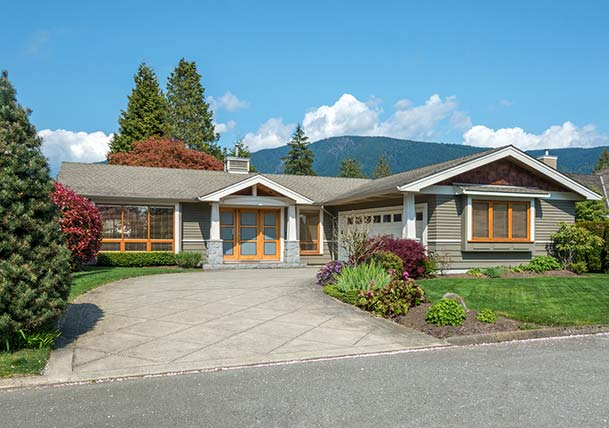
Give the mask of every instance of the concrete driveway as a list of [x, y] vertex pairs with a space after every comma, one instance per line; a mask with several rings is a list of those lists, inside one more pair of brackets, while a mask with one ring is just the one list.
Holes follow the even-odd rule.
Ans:
[[140, 277], [117, 282], [100, 287], [80, 297], [70, 307], [61, 324], [63, 335], [58, 349], [53, 352], [46, 374], [48, 381], [73, 381], [232, 366], [398, 350], [442, 345], [437, 339], [378, 318], [326, 296], [314, 282], [315, 269], [260, 270], [256, 269], [170, 274]]

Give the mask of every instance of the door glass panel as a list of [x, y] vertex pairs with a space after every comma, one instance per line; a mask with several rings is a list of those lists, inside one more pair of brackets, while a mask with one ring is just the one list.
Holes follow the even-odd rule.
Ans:
[[226, 240], [231, 241], [234, 239], [234, 229], [231, 225], [231, 227], [221, 227], [220, 237], [222, 240]]
[[268, 242], [264, 244], [264, 254], [267, 255], [275, 255], [276, 253], [276, 244], [275, 242], [269, 243]]
[[240, 224], [243, 226], [256, 226], [257, 224], [257, 213], [255, 212], [241, 212], [240, 215]]
[[240, 239], [243, 240], [255, 240], [256, 238], [257, 233], [257, 229], [252, 227], [242, 227], [240, 230]]
[[267, 240], [276, 240], [277, 238], [277, 232], [276, 227], [265, 227], [264, 230], [264, 239]]
[[275, 226], [277, 222], [277, 216], [275, 212], [266, 212], [264, 215], [264, 225], [267, 226]]
[[220, 220], [221, 224], [229, 225], [233, 225], [234, 223], [234, 217], [233, 212], [230, 212], [224, 211], [220, 213]]
[[229, 256], [234, 254], [234, 249], [233, 251], [234, 245], [232, 242], [224, 242], [223, 245], [223, 254]]
[[256, 242], [244, 242], [240, 244], [240, 254], [244, 256], [255, 256], [256, 254], [256, 250], [257, 246]]
[[493, 238], [508, 238], [508, 203], [493, 203]]

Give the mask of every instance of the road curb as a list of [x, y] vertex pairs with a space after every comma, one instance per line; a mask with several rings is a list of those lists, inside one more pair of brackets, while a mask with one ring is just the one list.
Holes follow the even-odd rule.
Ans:
[[462, 346], [495, 343], [523, 340], [545, 338], [561, 337], [577, 335], [592, 335], [602, 333], [609, 333], [609, 326], [603, 325], [595, 325], [593, 326], [569, 327], [562, 327], [546, 328], [531, 330], [523, 330], [463, 336], [456, 336], [443, 339], [451, 345]]

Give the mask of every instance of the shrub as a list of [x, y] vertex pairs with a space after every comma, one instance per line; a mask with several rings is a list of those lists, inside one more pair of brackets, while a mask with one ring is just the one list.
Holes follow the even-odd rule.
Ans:
[[189, 269], [196, 268], [200, 264], [201, 260], [201, 255], [199, 252], [189, 251], [186, 251], [175, 254], [175, 261], [177, 265], [183, 268], [191, 268]]
[[385, 237], [372, 238], [371, 241], [377, 243], [379, 251], [388, 251], [393, 253], [399, 257], [403, 262], [404, 267], [404, 271], [408, 273], [409, 277], [416, 279], [424, 276], [425, 272], [425, 264], [428, 258], [424, 246], [415, 240], [393, 238], [393, 237], [383, 236]]
[[444, 325], [458, 326], [462, 325], [466, 317], [465, 309], [455, 300], [449, 299], [441, 299], [430, 307], [427, 312], [426, 321], [437, 326], [446, 326]]
[[372, 256], [372, 260], [373, 260], [380, 266], [387, 271], [393, 271], [400, 275], [401, 275], [404, 270], [403, 268], [404, 266], [402, 260], [396, 255], [390, 252], [386, 251], [379, 251]]
[[52, 194], [52, 201], [59, 208], [61, 215], [59, 222], [61, 230], [65, 237], [67, 246], [71, 253], [73, 266], [78, 266], [88, 262], [94, 259], [101, 246], [102, 234], [102, 223], [98, 209], [90, 200], [78, 195], [70, 189], [59, 183], [55, 183], [55, 188]]
[[359, 290], [355, 289], [344, 292], [339, 289], [334, 285], [328, 285], [323, 288], [324, 292], [330, 296], [349, 304], [353, 305], [357, 305], [359, 298]]
[[20, 329], [19, 334], [19, 347], [29, 349], [42, 349], [53, 346], [56, 340], [61, 334], [61, 333], [57, 331], [39, 332], [31, 333], [27, 333]]
[[170, 252], [125, 252], [121, 253], [117, 252], [102, 252], [97, 255], [97, 265], [102, 266], [131, 267], [159, 266], [176, 265], [176, 258], [174, 253]]
[[475, 277], [480, 277], [484, 276], [484, 274], [480, 268], [471, 268], [465, 273], [468, 275]]
[[379, 288], [383, 287], [391, 282], [391, 275], [375, 262], [372, 259], [369, 263], [365, 263], [353, 266], [346, 266], [342, 269], [342, 273], [337, 277], [336, 286], [339, 290], [346, 292], [349, 290], [367, 290], [371, 288]]
[[382, 250], [381, 245], [385, 237], [378, 237], [373, 239], [369, 239], [370, 225], [365, 222], [356, 223], [352, 218], [347, 217], [342, 219], [338, 228], [339, 232], [338, 240], [350, 264], [358, 264], [367, 262], [375, 252]]
[[384, 317], [392, 317], [405, 315], [410, 307], [417, 306], [421, 304], [424, 299], [424, 291], [411, 279], [403, 280], [399, 279], [395, 279], [380, 289], [372, 289], [365, 291], [360, 291], [357, 305], [363, 309]]
[[560, 229], [555, 233], [551, 235], [553, 250], [556, 256], [567, 268], [571, 269], [571, 264], [579, 262], [584, 262], [595, 252], [596, 252], [605, 245], [603, 238], [597, 236], [588, 230], [575, 224], [561, 223]]
[[496, 267], [492, 267], [486, 268], [481, 271], [483, 275], [493, 279], [500, 278], [504, 273], [506, 269], [503, 267], [498, 266]]
[[430, 277], [434, 275], [437, 270], [441, 274], [439, 275], [445, 276], [447, 272], [452, 266], [453, 260], [449, 253], [444, 251], [434, 251], [429, 254], [427, 262], [425, 264], [425, 277]]
[[497, 319], [497, 315], [496, 314], [493, 310], [487, 309], [482, 309], [477, 315], [477, 320], [484, 323], [488, 323], [492, 324], [496, 323]]
[[343, 268], [346, 264], [340, 261], [332, 261], [323, 265], [320, 269], [316, 276], [317, 280], [317, 284], [323, 286], [335, 283], [338, 275], [342, 272]]
[[537, 273], [543, 273], [552, 270], [556, 270], [561, 269], [561, 266], [557, 259], [552, 256], [537, 256], [532, 258], [528, 264], [523, 266], [524, 270], [531, 271]]
[[0, 75], [0, 348], [17, 336], [19, 331], [39, 331], [53, 327], [66, 305], [71, 283], [70, 254], [59, 226], [60, 212], [51, 200], [53, 184], [50, 178], [46, 159], [40, 150], [41, 141], [28, 118], [29, 112], [18, 103], [15, 91], [5, 71]]
[[588, 267], [589, 271], [609, 272], [609, 221], [605, 220], [601, 221], [585, 221], [576, 223], [578, 227], [581, 227], [586, 229], [604, 241], [604, 245], [599, 249], [598, 247], [591, 251], [587, 258]]
[[584, 261], [580, 261], [576, 262], [572, 262], [569, 267], [569, 271], [570, 270], [575, 273], [580, 275], [588, 271], [587, 263]]

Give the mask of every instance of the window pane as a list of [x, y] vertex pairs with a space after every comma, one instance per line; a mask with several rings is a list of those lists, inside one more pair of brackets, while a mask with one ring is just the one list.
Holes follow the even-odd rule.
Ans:
[[265, 243], [264, 246], [264, 254], [267, 255], [276, 255], [276, 243], [272, 242], [273, 243]]
[[173, 239], [174, 221], [174, 209], [166, 207], [150, 207], [150, 239]]
[[257, 228], [247, 227], [245, 228], [241, 228], [240, 231], [240, 239], [243, 240], [255, 240], [256, 238], [257, 232]]
[[234, 249], [233, 251], [234, 245], [232, 242], [224, 242], [223, 245], [223, 254], [225, 255], [229, 255], [229, 256], [234, 254]]
[[240, 224], [243, 225], [251, 225], [249, 226], [257, 225], [257, 213], [253, 212], [241, 212], [240, 215]]
[[148, 208], [144, 206], [131, 206], [124, 208], [124, 235], [125, 239], [148, 239]]
[[232, 226], [228, 227], [221, 227], [220, 236], [221, 239], [224, 240], [232, 241], [234, 238], [234, 229]]
[[394, 214], [393, 217], [393, 222], [401, 222], [402, 220], [402, 214]]
[[517, 239], [527, 239], [528, 223], [527, 214], [528, 208], [528, 204], [512, 204], [512, 238]]
[[320, 217], [319, 212], [301, 212], [300, 217], [300, 241], [317, 241], [319, 236], [319, 227]]
[[267, 226], [275, 226], [277, 222], [277, 214], [274, 212], [266, 212], [264, 215], [264, 225]]
[[101, 249], [101, 251], [120, 251], [120, 243], [116, 242], [102, 242]]
[[122, 207], [118, 206], [108, 206], [98, 205], [97, 207], [99, 211], [103, 226], [103, 237], [113, 239], [121, 239]]
[[173, 243], [151, 243], [151, 251], [173, 251], [172, 244]]
[[384, 214], [383, 217], [383, 223], [387, 223], [391, 222], [391, 220], [392, 216], [389, 214]]
[[374, 216], [373, 217], [373, 222], [376, 223], [381, 223], [381, 217], [380, 215], [376, 215]]
[[125, 251], [147, 251], [146, 244], [145, 242], [139, 243], [141, 242], [125, 242]]
[[502, 238], [508, 238], [508, 203], [493, 203], [493, 239]]
[[277, 238], [277, 231], [276, 227], [265, 227], [264, 230], [264, 239], [267, 240], [276, 240]]
[[241, 255], [256, 255], [256, 246], [257, 246], [255, 242], [245, 242], [240, 244], [240, 251]]
[[231, 212], [224, 211], [220, 213], [220, 220], [221, 224], [232, 225], [234, 224], [234, 214], [231, 210]]
[[473, 237], [478, 238], [488, 238], [489, 223], [488, 212], [489, 205], [486, 203], [475, 202], [472, 204], [473, 216]]

